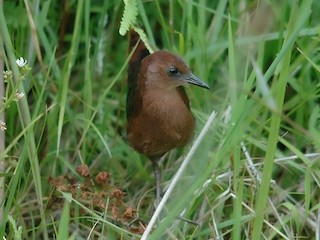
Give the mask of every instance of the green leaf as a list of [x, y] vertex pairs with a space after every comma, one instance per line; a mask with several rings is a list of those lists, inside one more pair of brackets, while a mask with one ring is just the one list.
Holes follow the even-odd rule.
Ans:
[[59, 229], [57, 237], [57, 239], [68, 239], [69, 230], [70, 216], [70, 204], [68, 200], [66, 201], [65, 201], [61, 217], [59, 225]]
[[21, 234], [22, 236], [22, 228], [20, 225], [18, 228], [16, 222], [11, 215], [8, 215], [8, 219], [11, 225], [14, 232], [14, 240], [20, 240], [22, 239]]
[[124, 36], [128, 31], [130, 27], [135, 25], [136, 23], [136, 18], [138, 13], [137, 4], [136, 0], [124, 0], [125, 7], [124, 9], [120, 27], [119, 31], [120, 35]]
[[153, 53], [154, 51], [151, 47], [148, 41], [148, 39], [145, 33], [142, 29], [135, 27], [133, 27], [134, 31], [137, 32], [142, 42], [143, 42], [150, 53]]

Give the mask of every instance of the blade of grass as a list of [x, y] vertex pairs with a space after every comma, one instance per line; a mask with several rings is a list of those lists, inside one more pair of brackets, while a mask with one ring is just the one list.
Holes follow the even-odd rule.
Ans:
[[[89, 35], [90, 17], [90, 5], [91, 1], [87, 0], [86, 2], [85, 0], [85, 4], [84, 11], [85, 9], [84, 20], [84, 30], [86, 50], [86, 57], [84, 75], [84, 96], [85, 108], [84, 110], [86, 119], [90, 119], [90, 117], [92, 113], [92, 88], [91, 67], [91, 60], [90, 56], [91, 44], [91, 39]], [[83, 159], [87, 159], [86, 155], [87, 151], [87, 141], [88, 140], [84, 139], [84, 143], [82, 146], [82, 151], [81, 156], [82, 154]]]
[[243, 178], [239, 176], [237, 176], [237, 177], [241, 178], [237, 180], [234, 185], [237, 184], [236, 186], [235, 193], [236, 191], [234, 206], [233, 224], [232, 233], [232, 239], [235, 240], [241, 239], [241, 229], [242, 211], [243, 192], [244, 184]]
[[[4, 190], [5, 192], [5, 179], [4, 177], [0, 177], [0, 219], [3, 219], [3, 205], [5, 201]], [[3, 75], [4, 67], [4, 63], [1, 55], [0, 58], [0, 99], [2, 99], [5, 97], [4, 84], [4, 73]], [[0, 152], [4, 152], [5, 148], [5, 130], [0, 130]], [[5, 158], [0, 157], [0, 174], [4, 174], [6, 170]], [[0, 124], [5, 122], [5, 112], [3, 111], [4, 112], [0, 112]], [[0, 109], [4, 107], [4, 105], [3, 101], [0, 101]], [[0, 0], [0, 8], [2, 8], [2, 1]], [[1, 50], [3, 48], [2, 43], [2, 41], [0, 41], [1, 46]]]
[[153, 36], [153, 32], [148, 19], [144, 8], [141, 0], [137, 0], [137, 3], [139, 14], [141, 17], [149, 39], [151, 44], [154, 46], [156, 45], [156, 44], [155, 40]]
[[91, 215], [91, 218], [100, 222], [104, 223], [111, 228], [117, 232], [121, 233], [123, 238], [124, 236], [126, 240], [127, 239], [132, 239], [132, 237], [137, 237], [137, 235], [126, 230], [109, 221], [108, 221], [102, 217], [103, 216], [105, 216], [105, 214], [103, 211], [100, 217], [100, 215], [85, 206], [85, 205], [73, 198], [71, 194], [67, 192], [60, 192], [66, 200], [66, 201], [75, 203], [76, 204], [80, 207], [81, 207], [84, 212], [86, 212]]
[[[104, 100], [114, 85], [119, 79], [121, 75], [124, 71], [125, 70], [134, 51], [137, 46], [136, 44], [135, 48], [133, 48], [132, 52], [129, 54], [121, 68], [117, 74], [106, 89], [99, 98], [98, 101], [97, 105], [95, 108], [90, 120], [86, 122], [88, 122], [87, 126], [84, 127], [84, 130], [81, 138], [79, 141], [78, 147], [75, 152], [76, 152], [78, 151], [80, 144], [82, 144], [84, 137], [88, 131], [90, 127], [90, 126], [98, 112], [101, 108]], [[107, 149], [109, 155], [112, 156], [109, 147], [105, 148]], [[76, 155], [76, 153], [75, 153], [73, 157], [74, 159]]]
[[[43, 205], [43, 196], [42, 192], [40, 171], [39, 162], [35, 140], [35, 135], [32, 127], [25, 133], [25, 140], [27, 148], [28, 156], [24, 157], [28, 157], [31, 167], [39, 208], [40, 215], [41, 221], [41, 229], [43, 230], [42, 235], [44, 239], [48, 239], [48, 235], [46, 227], [46, 223]], [[0, 25], [1, 23], [0, 31], [0, 35], [3, 40], [7, 55], [13, 75], [13, 79], [17, 84], [19, 80], [19, 72], [18, 67], [16, 63], [16, 58], [14, 52], [14, 48], [11, 41], [10, 36], [9, 29], [8, 31], [6, 20], [4, 16], [3, 10], [1, 7], [0, 12]], [[18, 103], [18, 109], [21, 125], [26, 129], [30, 124], [32, 122], [28, 103], [26, 98], [22, 98]], [[0, 234], [2, 237], [5, 229], [5, 224], [1, 224], [0, 230]], [[21, 84], [19, 87], [19, 92], [25, 92], [23, 85]], [[5, 215], [3, 221], [6, 222], [7, 215]]]
[[[281, 37], [281, 33], [277, 32], [271, 32], [273, 33], [262, 34], [264, 35], [253, 36], [238, 38], [235, 42], [236, 45], [239, 46], [254, 44], [259, 42], [277, 40]], [[308, 36], [312, 37], [313, 36], [317, 36], [318, 34], [319, 28], [317, 27], [311, 27], [303, 29], [301, 29], [303, 25], [302, 23], [298, 22], [296, 27], [299, 29], [298, 34], [299, 37]], [[214, 54], [217, 50], [226, 49], [228, 48], [228, 41], [221, 41], [223, 42], [218, 42], [214, 44], [209, 45], [207, 49], [207, 53], [210, 55]], [[188, 52], [187, 56], [190, 60], [191, 59], [195, 58], [202, 54], [198, 49], [197, 49], [189, 52]], [[285, 53], [287, 49], [282, 48], [275, 60], [283, 57], [283, 53]], [[280, 62], [277, 60], [277, 64], [276, 63], [272, 63], [269, 68], [269, 70], [272, 74], [272, 70], [274, 71], [276, 65]], [[288, 41], [295, 41], [296, 38], [289, 38]], [[283, 35], [286, 36], [288, 33], [285, 31]], [[271, 76], [268, 75], [269, 79], [272, 75], [271, 73]], [[281, 54], [280, 56], [278, 55]]]
[[[239, 149], [235, 148], [232, 155], [233, 171], [234, 171], [233, 176], [234, 181], [233, 184], [233, 192], [237, 193], [236, 198], [233, 204], [234, 206], [234, 210], [232, 234], [232, 239], [237, 240], [235, 239], [240, 239], [240, 230], [242, 206], [243, 179], [240, 179], [239, 175], [241, 166], [240, 159]], [[229, 45], [228, 49], [229, 69], [229, 93], [231, 104], [231, 109], [237, 109], [237, 105], [239, 104], [239, 99], [237, 89], [238, 89], [237, 84], [236, 68], [235, 47], [232, 26], [231, 18], [229, 14], [228, 19], [228, 33]], [[231, 122], [234, 122], [240, 115], [240, 111], [231, 111]]]
[[67, 201], [69, 200], [65, 200], [60, 220], [58, 232], [57, 237], [57, 239], [68, 239], [69, 232], [70, 216], [70, 203]]
[[39, 41], [38, 36], [36, 29], [35, 23], [33, 17], [33, 15], [30, 8], [29, 3], [27, 0], [24, 0], [26, 10], [28, 14], [29, 25], [31, 29], [31, 33], [33, 46], [35, 48], [38, 59], [42, 69], [45, 69], [43, 62], [42, 54], [41, 53]]
[[197, 138], [195, 142], [192, 146], [184, 160], [177, 172], [173, 178], [169, 186], [161, 200], [153, 215], [148, 224], [141, 238], [141, 240], [146, 240], [150, 233], [153, 228], [156, 221], [159, 217], [161, 212], [164, 208], [167, 201], [172, 193], [173, 189], [175, 188], [178, 181], [192, 157], [196, 150], [199, 146], [202, 140], [208, 131], [210, 126], [214, 120], [216, 115], [217, 114], [213, 111], [209, 117], [205, 125]]
[[[273, 168], [275, 153], [277, 148], [278, 136], [280, 128], [281, 119], [281, 115], [283, 104], [289, 73], [289, 69], [291, 57], [291, 50], [300, 30], [310, 14], [310, 8], [313, 0], [302, 2], [302, 6], [299, 9], [300, 17], [296, 18], [298, 6], [292, 10], [292, 14], [289, 23], [288, 32], [281, 51], [283, 54], [283, 59], [279, 59], [279, 64], [281, 64], [279, 78], [274, 84], [276, 105], [277, 105], [277, 109], [272, 113], [270, 127], [270, 133], [267, 144], [267, 150], [264, 162], [260, 187], [255, 205], [255, 212], [256, 216], [253, 221], [252, 239], [260, 239], [261, 237], [262, 228], [264, 217], [264, 212], [267, 202]], [[265, 81], [268, 81], [270, 73], [271, 65], [265, 76]], [[298, 26], [296, 20], [304, 20]], [[275, 60], [272, 65], [275, 69]], [[286, 49], [285, 53], [282, 49]]]
[[82, 17], [83, 15], [83, 4], [84, 6], [83, 0], [78, 0], [77, 6], [75, 22], [72, 40], [70, 50], [68, 53], [67, 59], [64, 67], [63, 76], [60, 81], [60, 93], [57, 99], [58, 104], [61, 107], [57, 109], [59, 110], [58, 119], [57, 145], [56, 157], [59, 157], [59, 152], [61, 136], [64, 121], [65, 113], [65, 109], [67, 105], [67, 96], [72, 67], [74, 66], [75, 59], [77, 54], [80, 38]]

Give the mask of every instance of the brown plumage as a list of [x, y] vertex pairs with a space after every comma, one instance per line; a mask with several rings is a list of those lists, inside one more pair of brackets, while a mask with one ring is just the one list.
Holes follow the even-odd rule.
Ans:
[[128, 76], [127, 117], [127, 136], [129, 144], [138, 152], [145, 155], [152, 160], [156, 182], [156, 193], [158, 200], [161, 194], [160, 181], [160, 173], [158, 165], [159, 158], [172, 149], [185, 146], [191, 138], [193, 134], [195, 126], [195, 120], [190, 110], [189, 101], [183, 85], [190, 84], [196, 85], [205, 88], [209, 88], [208, 85], [195, 76], [181, 58], [167, 51], [157, 51], [150, 54], [141, 40], [138, 44], [139, 38], [137, 33], [131, 30], [130, 37], [129, 51], [131, 52], [134, 47], [138, 43], [137, 47], [129, 63]]

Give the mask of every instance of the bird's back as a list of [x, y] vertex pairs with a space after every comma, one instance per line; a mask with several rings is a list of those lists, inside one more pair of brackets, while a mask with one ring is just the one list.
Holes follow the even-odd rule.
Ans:
[[127, 81], [128, 85], [128, 90], [126, 106], [127, 121], [141, 108], [141, 98], [138, 89], [137, 84], [137, 80], [141, 63], [144, 58], [150, 54], [144, 44], [140, 39], [138, 34], [133, 30], [129, 30], [129, 54], [134, 50], [133, 54], [129, 62], [128, 67], [128, 77]]

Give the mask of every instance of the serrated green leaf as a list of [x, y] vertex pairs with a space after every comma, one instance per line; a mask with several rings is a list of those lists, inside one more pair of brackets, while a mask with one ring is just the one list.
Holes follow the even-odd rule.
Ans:
[[138, 13], [137, 4], [136, 0], [124, 0], [125, 7], [124, 9], [122, 18], [119, 31], [120, 35], [124, 36], [128, 31], [130, 27], [134, 26], [136, 24], [136, 20]]
[[143, 42], [150, 53], [153, 53], [154, 51], [151, 47], [148, 41], [148, 39], [145, 33], [142, 29], [135, 27], [133, 28], [135, 32], [137, 32], [142, 42]]

